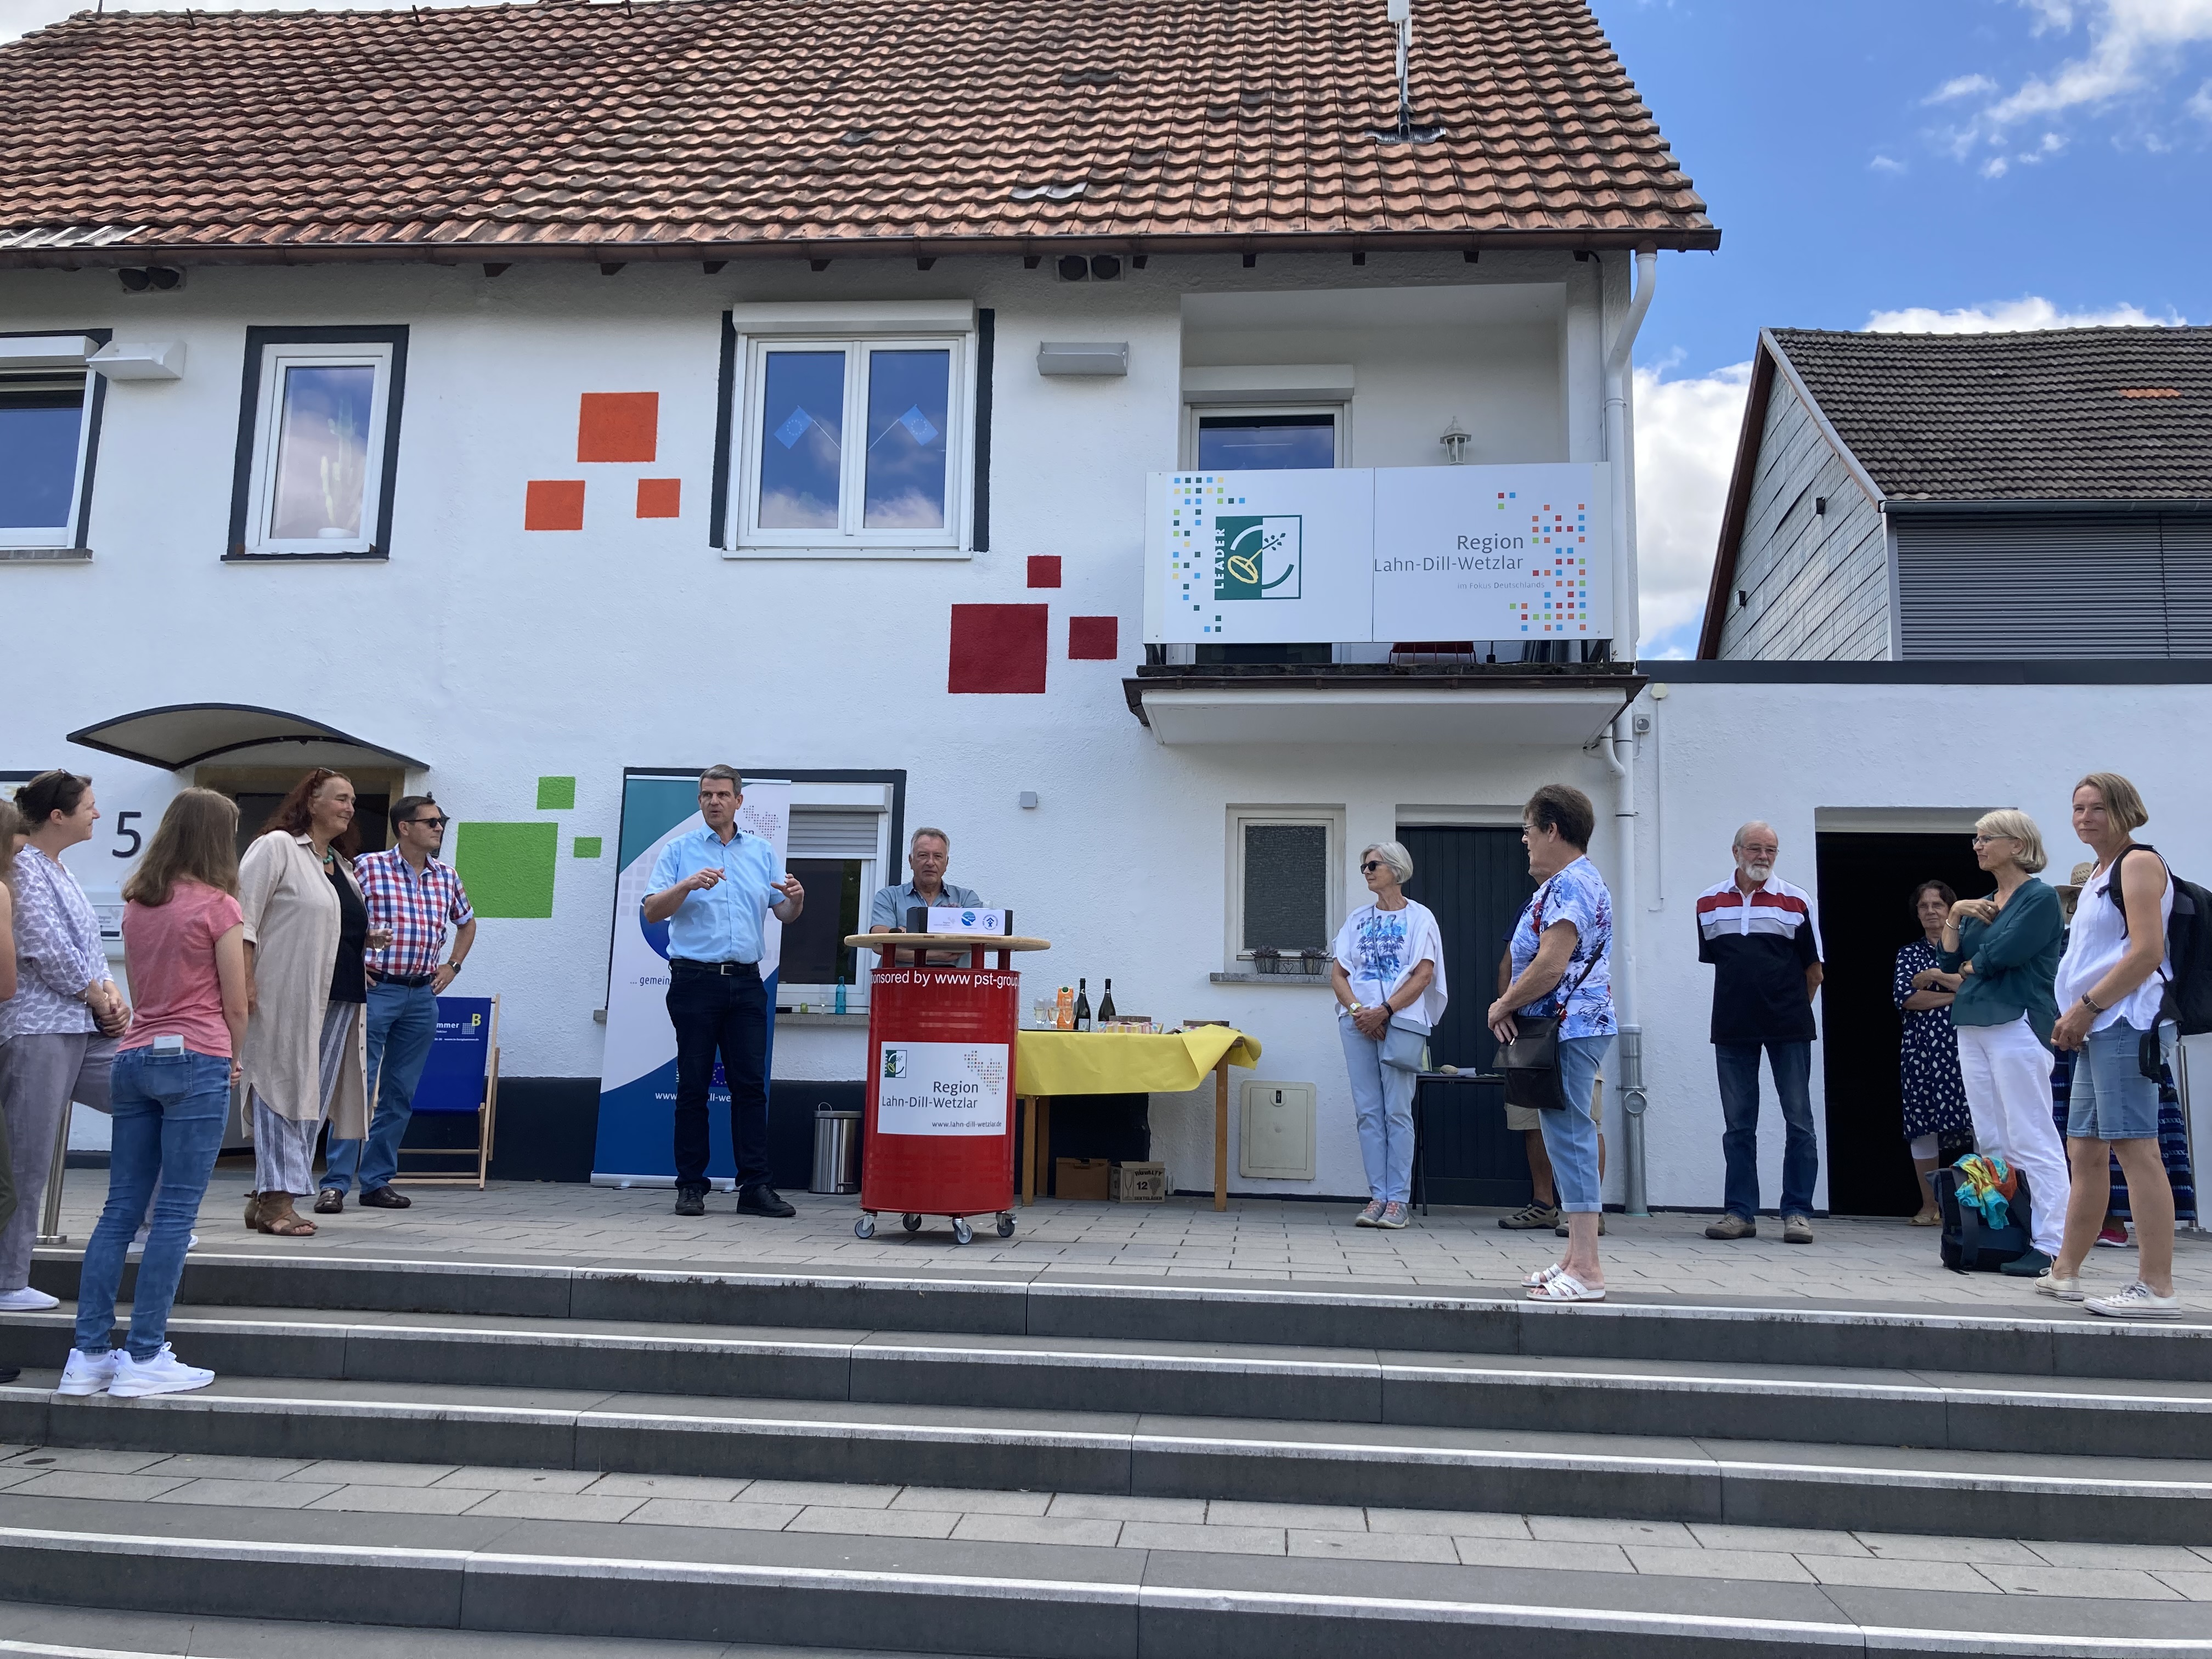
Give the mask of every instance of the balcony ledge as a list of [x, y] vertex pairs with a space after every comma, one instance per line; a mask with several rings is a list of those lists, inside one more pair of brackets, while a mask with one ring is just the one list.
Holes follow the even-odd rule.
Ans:
[[1164, 746], [1274, 743], [1559, 747], [1587, 745], [1640, 692], [1649, 679], [1632, 664], [1420, 664], [1144, 665], [1123, 683], [1128, 708]]

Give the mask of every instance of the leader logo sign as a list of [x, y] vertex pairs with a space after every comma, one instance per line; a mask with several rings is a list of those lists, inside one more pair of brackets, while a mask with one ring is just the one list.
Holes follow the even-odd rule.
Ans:
[[1303, 557], [1301, 515], [1224, 516], [1215, 518], [1216, 543], [1215, 597], [1216, 600], [1296, 599], [1301, 597]]

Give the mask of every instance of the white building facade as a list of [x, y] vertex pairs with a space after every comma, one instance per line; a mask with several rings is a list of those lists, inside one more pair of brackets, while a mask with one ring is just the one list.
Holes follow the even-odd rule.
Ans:
[[[821, 1099], [849, 1100], [864, 1073], [864, 985], [834, 1014], [836, 934], [923, 823], [951, 833], [951, 874], [1054, 945], [1021, 965], [1039, 986], [1111, 980], [1122, 1012], [1236, 1023], [1265, 1046], [1256, 1083], [1311, 1085], [1311, 1119], [1246, 1126], [1247, 1091], [1232, 1091], [1230, 1191], [1292, 1199], [1352, 1196], [1364, 1188], [1326, 980], [1262, 972], [1259, 952], [1319, 943], [1360, 898], [1363, 848], [1407, 840], [1446, 927], [1456, 1020], [1433, 1058], [1479, 1067], [1480, 1012], [1521, 892], [1520, 805], [1542, 782], [1575, 783], [1599, 805], [1594, 857], [1614, 888], [1622, 927], [1615, 981], [1643, 1033], [1649, 1203], [1717, 1207], [1720, 1128], [1691, 900], [1727, 872], [1729, 831], [1755, 816], [1781, 830], [1784, 872], [1831, 904], [1893, 907], [1905, 938], [1905, 894], [1816, 888], [1815, 848], [1836, 835], [1963, 835], [1979, 810], [2021, 804], [2063, 840], [2067, 788], [2087, 769], [2130, 771], [2194, 870], [2208, 786], [2164, 738], [2202, 714], [2205, 677], [2180, 664], [2127, 685], [2086, 666], [2031, 686], [1990, 672], [1881, 678], [1784, 665], [1632, 665], [1598, 642], [1364, 639], [1237, 652], [1145, 643], [1147, 479], [1283, 446], [1310, 468], [1606, 464], [1619, 511], [1603, 572], [1625, 640], [1635, 614], [1626, 352], [1638, 317], [1637, 252], [1712, 243], [1700, 213], [1437, 235], [1407, 218], [1364, 238], [1261, 226], [1239, 240], [1126, 234], [767, 249], [726, 235], [630, 249], [443, 245], [289, 252], [23, 232], [0, 271], [0, 413], [46, 445], [0, 563], [0, 645], [9, 667], [0, 772], [63, 765], [93, 775], [105, 823], [70, 861], [89, 889], [111, 892], [175, 787], [203, 782], [260, 811], [307, 764], [348, 769], [367, 802], [434, 793], [483, 922], [462, 990], [502, 997], [503, 1157], [516, 1173], [584, 1179], [602, 1050], [625, 774], [726, 763], [793, 783], [791, 833], [822, 939], [786, 945], [775, 1060], [780, 1148]], [[1437, 1199], [1493, 1200], [1526, 1175], [1496, 1123], [1468, 1125], [1461, 1095], [1429, 1131]], [[1214, 1184], [1212, 1091], [1148, 1102], [1149, 1147], [1183, 1191]], [[1627, 1202], [1624, 1082], [1608, 1067], [1609, 1201]], [[1055, 1151], [1087, 1152], [1079, 1109], [1055, 1114]], [[1769, 1121], [1766, 1190], [1778, 1191], [1779, 1121]], [[56, 447], [73, 386], [76, 451]]]

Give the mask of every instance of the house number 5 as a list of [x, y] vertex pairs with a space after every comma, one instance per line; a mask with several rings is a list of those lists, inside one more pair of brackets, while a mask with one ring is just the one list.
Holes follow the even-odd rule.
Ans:
[[114, 833], [118, 842], [128, 840], [128, 848], [119, 847], [112, 850], [112, 857], [126, 860], [138, 855], [143, 844], [142, 833], [131, 827], [131, 821], [143, 816], [142, 811], [131, 810], [120, 811], [118, 815]]

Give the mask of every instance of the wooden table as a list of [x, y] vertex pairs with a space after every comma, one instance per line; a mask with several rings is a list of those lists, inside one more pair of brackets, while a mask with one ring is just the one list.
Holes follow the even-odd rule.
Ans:
[[1057, 1096], [1187, 1092], [1199, 1086], [1210, 1071], [1214, 1081], [1214, 1209], [1226, 1210], [1228, 1148], [1228, 1072], [1230, 1066], [1255, 1066], [1261, 1051], [1258, 1041], [1227, 1025], [1209, 1025], [1171, 1034], [1023, 1030], [1018, 1036], [1016, 1095], [1023, 1110], [1024, 1150], [1020, 1162], [1021, 1202], [1027, 1206], [1049, 1176], [1045, 1159], [1049, 1143], [1051, 1102]]

